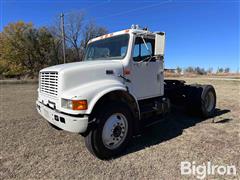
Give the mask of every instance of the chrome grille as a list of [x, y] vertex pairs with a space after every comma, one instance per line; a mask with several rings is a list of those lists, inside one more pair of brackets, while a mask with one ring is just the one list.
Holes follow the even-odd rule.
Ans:
[[40, 92], [55, 96], [59, 95], [58, 94], [58, 72], [41, 72], [40, 75]]

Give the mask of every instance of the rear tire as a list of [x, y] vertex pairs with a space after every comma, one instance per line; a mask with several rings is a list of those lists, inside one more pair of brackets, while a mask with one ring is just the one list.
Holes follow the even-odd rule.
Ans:
[[196, 86], [195, 86], [193, 91], [191, 92], [188, 105], [187, 106], [188, 111], [191, 113], [197, 114], [205, 118], [211, 117], [213, 116], [215, 112], [216, 102], [216, 93], [214, 87], [211, 85], [198, 85]]
[[93, 119], [95, 119], [96, 125], [88, 134], [85, 138], [85, 143], [88, 150], [95, 156], [101, 159], [109, 159], [114, 157], [120, 154], [121, 152], [126, 146], [132, 136], [132, 123], [133, 121], [131, 113], [129, 109], [125, 104], [121, 103], [108, 103], [104, 108], [100, 108]]
[[211, 117], [213, 116], [215, 112], [216, 102], [216, 93], [214, 87], [210, 85], [205, 85], [207, 86], [203, 86], [203, 91], [201, 97], [201, 115], [204, 117]]

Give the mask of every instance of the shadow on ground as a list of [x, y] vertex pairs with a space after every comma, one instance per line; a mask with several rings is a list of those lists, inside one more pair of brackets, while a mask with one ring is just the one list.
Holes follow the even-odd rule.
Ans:
[[[150, 146], [158, 144], [162, 142], [167, 141], [180, 135], [181, 135], [184, 129], [194, 126], [198, 123], [207, 120], [207, 119], [197, 117], [189, 116], [188, 116], [177, 110], [176, 110], [172, 113], [163, 121], [151, 126], [144, 129], [140, 136], [136, 137], [130, 142], [128, 147], [126, 151], [121, 156], [138, 151]], [[214, 121], [215, 118], [223, 114], [230, 112], [230, 110], [224, 109], [225, 110], [216, 109], [216, 111], [214, 117], [212, 118], [214, 123], [226, 123], [232, 120], [230, 119], [223, 119], [219, 121], [215, 122]]]

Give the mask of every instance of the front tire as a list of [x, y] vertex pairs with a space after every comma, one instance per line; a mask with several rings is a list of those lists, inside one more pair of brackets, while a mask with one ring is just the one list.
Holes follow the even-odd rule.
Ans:
[[121, 153], [121, 152], [126, 146], [132, 136], [132, 117], [131, 113], [129, 109], [125, 104], [121, 103], [108, 103], [105, 107], [98, 110], [98, 111], [93, 119], [95, 119], [96, 125], [88, 134], [85, 138], [85, 143], [88, 150], [95, 156], [101, 159], [109, 159]]

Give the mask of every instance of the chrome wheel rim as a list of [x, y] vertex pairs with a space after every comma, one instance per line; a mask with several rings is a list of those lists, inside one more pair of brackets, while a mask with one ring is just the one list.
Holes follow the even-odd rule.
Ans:
[[205, 107], [208, 112], [209, 112], [213, 109], [214, 105], [214, 95], [212, 91], [209, 91], [206, 96], [205, 99]]
[[106, 121], [103, 128], [102, 135], [103, 145], [109, 149], [115, 149], [121, 145], [124, 141], [126, 137], [128, 129], [128, 123], [126, 118], [123, 114], [119, 113], [114, 113], [116, 114], [111, 115]]

